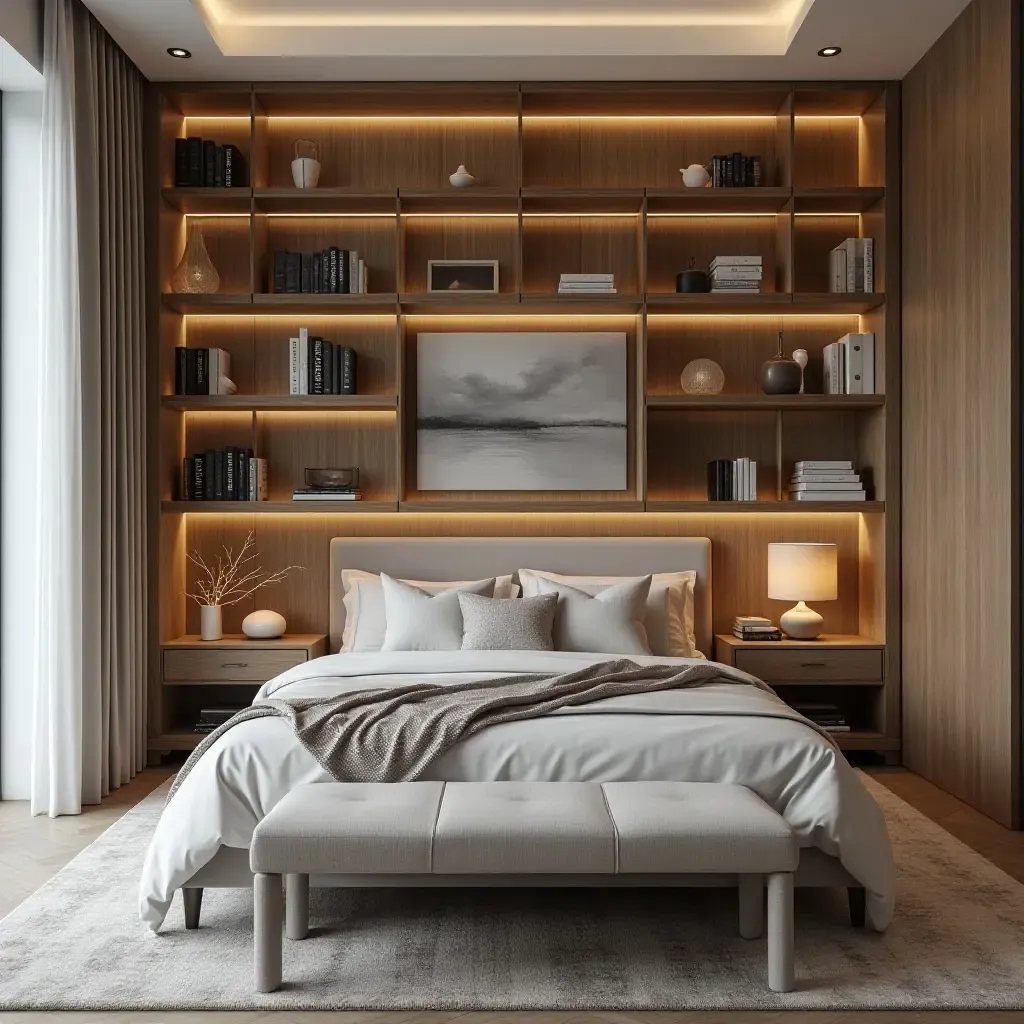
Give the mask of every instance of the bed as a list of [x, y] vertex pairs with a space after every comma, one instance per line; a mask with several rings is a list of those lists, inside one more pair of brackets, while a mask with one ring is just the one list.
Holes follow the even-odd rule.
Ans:
[[[892, 919], [896, 871], [882, 814], [856, 773], [828, 739], [790, 713], [774, 694], [738, 684], [716, 683], [706, 687], [612, 699], [561, 711], [541, 719], [508, 723], [475, 734], [434, 762], [425, 778], [453, 781], [586, 781], [657, 780], [736, 782], [748, 786], [787, 819], [802, 846], [796, 885], [844, 887], [865, 894], [867, 923], [882, 931]], [[259, 695], [279, 698], [332, 695], [348, 690], [428, 679], [443, 684], [528, 672], [564, 672], [609, 659], [608, 655], [554, 652], [474, 651], [338, 653], [346, 620], [340, 574], [346, 568], [422, 580], [478, 580], [528, 567], [572, 575], [639, 576], [658, 572], [695, 571], [693, 623], [698, 650], [712, 651], [712, 565], [710, 540], [697, 538], [335, 538], [330, 544], [330, 655], [291, 669], [265, 684]], [[159, 929], [176, 890], [252, 886], [247, 853], [254, 827], [285, 794], [297, 785], [332, 780], [279, 718], [264, 718], [239, 724], [220, 737], [194, 767], [164, 811], [149, 848], [140, 885], [139, 916], [154, 931]], [[396, 885], [393, 876], [329, 876], [313, 878], [313, 885]], [[729, 879], [705, 875], [650, 879], [646, 884], [727, 885]], [[433, 884], [471, 884], [472, 878], [436, 876]], [[689, 662], [650, 656], [630, 659], [642, 663]]]

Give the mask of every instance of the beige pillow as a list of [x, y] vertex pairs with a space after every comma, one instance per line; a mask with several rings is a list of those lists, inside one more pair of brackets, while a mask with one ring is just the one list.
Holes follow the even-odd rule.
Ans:
[[[379, 575], [358, 569], [344, 569], [341, 574], [344, 597], [345, 619], [341, 651], [352, 653], [382, 650], [387, 627], [384, 593]], [[472, 581], [434, 582], [403, 579], [403, 582], [433, 595], [446, 590], [478, 585], [486, 581]], [[493, 596], [499, 598], [511, 598], [518, 595], [519, 587], [512, 582], [512, 574], [496, 578]]]
[[[694, 629], [694, 591], [696, 580], [696, 570], [653, 574], [644, 617], [644, 624], [651, 653], [659, 656], [701, 658], [706, 656], [697, 650]], [[568, 576], [540, 570], [520, 569], [519, 576], [525, 598], [542, 593], [538, 581], [544, 579], [573, 586], [591, 595], [611, 586], [625, 582], [631, 577], [599, 576]]]

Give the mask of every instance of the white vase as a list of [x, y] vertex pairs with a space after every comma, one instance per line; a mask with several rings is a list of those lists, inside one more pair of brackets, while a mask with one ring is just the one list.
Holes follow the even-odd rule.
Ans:
[[468, 172], [464, 164], [460, 164], [455, 172], [449, 176], [449, 181], [453, 187], [461, 188], [471, 186], [476, 180], [474, 176]]
[[222, 628], [222, 606], [202, 605], [201, 610], [201, 639], [205, 641], [213, 641], [222, 639], [223, 635]]
[[291, 166], [295, 187], [301, 189], [311, 189], [317, 187], [321, 168], [321, 164], [318, 160], [308, 157], [298, 157], [291, 162]]

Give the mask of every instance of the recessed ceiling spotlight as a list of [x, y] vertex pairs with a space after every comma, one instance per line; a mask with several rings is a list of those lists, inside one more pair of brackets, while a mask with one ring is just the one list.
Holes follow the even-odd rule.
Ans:
[[832, 57], [838, 55], [842, 52], [842, 48], [837, 46], [827, 46], [817, 51], [817, 55], [821, 57]]
[[192, 55], [190, 51], [184, 48], [178, 47], [171, 47], [167, 49], [167, 53], [174, 58], [183, 59], [190, 59]]

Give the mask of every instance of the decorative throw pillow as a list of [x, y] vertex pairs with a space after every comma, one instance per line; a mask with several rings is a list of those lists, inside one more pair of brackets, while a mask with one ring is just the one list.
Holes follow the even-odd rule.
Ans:
[[[697, 649], [694, 628], [694, 591], [696, 583], [696, 570], [653, 574], [644, 618], [647, 640], [653, 654], [661, 656], [703, 658], [703, 654]], [[593, 596], [607, 588], [627, 581], [631, 577], [601, 576], [572, 576], [531, 569], [520, 569], [519, 574], [525, 598], [539, 594], [538, 579], [545, 579], [575, 587]]]
[[463, 618], [462, 650], [526, 650], [549, 651], [553, 649], [552, 631], [559, 597], [554, 593], [527, 599], [489, 599], [460, 591], [458, 598]]
[[554, 629], [555, 649], [561, 651], [574, 651], [628, 655], [634, 654], [643, 655], [650, 654], [643, 622], [651, 576], [607, 587], [593, 597], [578, 588], [539, 578], [538, 584], [542, 593], [559, 595]]
[[[394, 651], [459, 650], [462, 644], [463, 624], [459, 595], [464, 588], [448, 589], [434, 595], [381, 573], [386, 615], [386, 631], [381, 651]], [[491, 579], [466, 586], [465, 591], [489, 598], [493, 593], [495, 580]]]
[[[345, 619], [341, 651], [352, 653], [381, 650], [386, 630], [386, 619], [383, 587], [378, 574], [356, 569], [344, 569], [341, 574], [344, 597]], [[455, 588], [473, 588], [488, 581], [465, 581], [433, 582], [404, 579], [400, 581], [432, 594]], [[509, 598], [517, 596], [519, 589], [510, 575], [496, 577], [493, 594], [497, 598]]]

